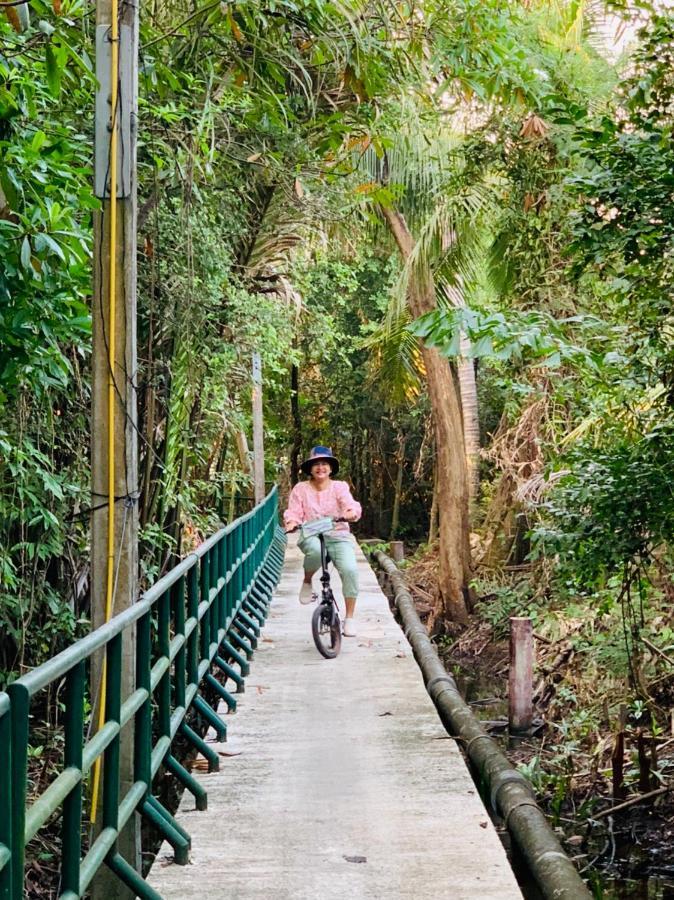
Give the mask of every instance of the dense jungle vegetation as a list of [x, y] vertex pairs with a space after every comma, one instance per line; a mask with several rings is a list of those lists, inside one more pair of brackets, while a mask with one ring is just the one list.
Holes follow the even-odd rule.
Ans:
[[[152, 0], [141, 8], [139, 164], [139, 407], [141, 562], [145, 585], [203, 536], [241, 511], [252, 482], [244, 436], [251, 437], [250, 353], [260, 351], [263, 360], [267, 480], [287, 489], [312, 444], [331, 444], [365, 509], [360, 535], [403, 539], [418, 549], [418, 594], [430, 628], [449, 648], [466, 633], [498, 641], [511, 614], [530, 614], [550, 660], [540, 665], [553, 753], [527, 759], [528, 773], [561, 815], [581, 782], [587, 813], [597, 793], [609, 792], [614, 731], [662, 746], [673, 728], [674, 354], [674, 14], [665, 4], [563, 0], [423, 0], [418, 4], [365, 0], [241, 0], [232, 3]], [[88, 628], [89, 481], [92, 254], [93, 4], [84, 0], [30, 0], [30, 25], [12, 5], [0, 12], [0, 669], [3, 683], [70, 643]], [[651, 768], [628, 766], [624, 778], [643, 789], [666, 782], [668, 762], [653, 749]]]

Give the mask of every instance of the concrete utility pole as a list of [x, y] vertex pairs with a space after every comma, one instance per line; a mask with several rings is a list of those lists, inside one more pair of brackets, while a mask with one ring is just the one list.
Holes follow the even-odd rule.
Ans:
[[252, 393], [253, 427], [254, 471], [254, 495], [256, 504], [262, 501], [265, 496], [264, 447], [263, 424], [262, 391], [261, 357], [259, 353], [254, 352], [252, 358], [252, 373], [253, 389]]
[[[95, 124], [95, 191], [103, 206], [94, 218], [94, 274], [92, 406], [92, 508], [91, 592], [92, 630], [138, 600], [138, 522], [137, 421], [135, 387], [136, 367], [136, 148], [138, 21], [135, 5], [122, 0], [98, 0], [96, 7], [96, 73], [98, 82]], [[135, 895], [104, 867], [92, 884], [92, 900], [122, 900]], [[133, 728], [128, 724], [122, 731], [120, 751], [120, 801], [133, 783]], [[133, 816], [119, 841], [118, 851], [139, 872], [140, 846], [137, 816]], [[123, 643], [122, 703], [134, 688], [135, 670], [134, 634], [127, 628]], [[95, 700], [94, 721], [98, 722], [97, 706], [102, 694], [102, 657], [92, 667], [92, 696]], [[114, 484], [114, 539], [109, 543], [109, 492]], [[95, 829], [102, 828], [102, 793], [98, 791]], [[117, 155], [116, 176], [112, 176], [112, 159]], [[111, 146], [116, 132], [116, 150]], [[111, 198], [113, 181], [116, 196]], [[114, 426], [110, 429], [111, 412]]]

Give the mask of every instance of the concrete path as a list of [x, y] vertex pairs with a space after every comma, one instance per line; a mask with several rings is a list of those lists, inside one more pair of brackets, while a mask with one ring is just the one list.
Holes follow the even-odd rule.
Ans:
[[173, 865], [171, 848], [164, 844], [150, 873], [149, 882], [163, 897], [240, 900], [341, 900], [498, 898], [502, 900], [522, 897], [501, 845], [454, 741], [448, 738], [426, 693], [418, 667], [369, 566], [360, 553], [361, 591], [357, 613], [358, 638], [343, 639], [340, 658], [325, 661], [314, 648], [310, 632], [311, 607], [296, 602], [301, 576], [301, 554], [292, 542], [288, 549], [284, 572], [235, 715], [228, 717], [229, 742], [215, 747], [222, 754], [220, 772], [198, 776], [208, 792], [208, 812], [195, 812], [192, 796], [185, 793], [177, 818], [192, 836], [191, 866]]

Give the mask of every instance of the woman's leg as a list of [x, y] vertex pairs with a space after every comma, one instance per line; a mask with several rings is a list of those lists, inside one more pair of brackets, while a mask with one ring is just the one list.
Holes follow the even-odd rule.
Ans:
[[[358, 590], [358, 571], [353, 543], [349, 540], [331, 539], [329, 543], [329, 553], [340, 575], [346, 608], [345, 620], [352, 620], [354, 616]], [[350, 624], [345, 626], [345, 634], [349, 636], [356, 635]]]
[[320, 542], [318, 537], [314, 536], [300, 540], [297, 545], [304, 555], [304, 562], [305, 582], [310, 582], [313, 574], [321, 568], [321, 559]]
[[300, 591], [299, 598], [301, 603], [309, 603], [312, 599], [312, 594], [311, 587], [312, 577], [321, 566], [321, 561], [320, 542], [318, 537], [311, 537], [298, 541], [298, 546], [304, 555], [304, 579]]

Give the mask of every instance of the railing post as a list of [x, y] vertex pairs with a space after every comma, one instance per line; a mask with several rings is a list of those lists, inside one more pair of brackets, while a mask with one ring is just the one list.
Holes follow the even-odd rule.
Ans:
[[11, 738], [12, 742], [11, 765], [11, 776], [12, 780], [11, 799], [12, 808], [11, 817], [12, 884], [11, 889], [12, 900], [21, 900], [24, 894], [23, 884], [25, 857], [25, 830], [27, 787], [27, 756], [29, 733], [30, 696], [27, 688], [16, 682], [9, 685], [7, 689], [11, 705]]
[[11, 900], [12, 868], [12, 746], [9, 698], [7, 694], [0, 693], [0, 759], [2, 763], [0, 767], [0, 850], [6, 849], [10, 857], [0, 863], [0, 900]]
[[219, 635], [220, 630], [224, 628], [227, 614], [226, 609], [226, 587], [225, 583], [227, 563], [226, 552], [226, 537], [223, 533], [217, 545], [217, 554], [218, 564], [217, 581], [220, 586], [218, 596], [218, 618], [216, 631], [216, 635]]
[[233, 567], [235, 558], [234, 555], [234, 540], [233, 531], [229, 531], [226, 535], [225, 539], [226, 543], [226, 560], [225, 577], [228, 579], [225, 590], [225, 609], [226, 621], [229, 620], [233, 610], [233, 586], [234, 572]]
[[[104, 752], [103, 780], [103, 828], [113, 828], [118, 831], [119, 813], [120, 777], [120, 734], [117, 734]], [[121, 714], [122, 650], [122, 633], [110, 639], [106, 647], [106, 690], [105, 723], [112, 721], [119, 723]]]
[[[169, 634], [170, 618], [170, 596], [168, 591], [164, 591], [158, 601], [158, 617], [157, 640], [158, 657], [168, 660], [170, 652], [170, 638]], [[159, 736], [170, 736], [171, 700], [170, 668], [162, 676], [157, 687], [158, 719]]]
[[[218, 643], [217, 639], [219, 623], [219, 597], [216, 592], [215, 598], [211, 601], [210, 618], [210, 632], [209, 655], [211, 646]], [[219, 553], [217, 545], [208, 551], [209, 561], [209, 576], [210, 591], [217, 591], [218, 574], [219, 566]]]
[[245, 523], [244, 542], [243, 550], [246, 554], [246, 560], [244, 568], [244, 575], [242, 587], [242, 596], [250, 584], [252, 573], [252, 563], [253, 553], [249, 552], [252, 548], [254, 538], [253, 533], [254, 515], [251, 515]]
[[234, 541], [235, 565], [236, 566], [233, 578], [234, 585], [233, 594], [234, 610], [238, 609], [241, 600], [243, 576], [242, 549], [243, 542], [242, 527], [238, 526], [234, 532], [235, 536]]
[[136, 781], [144, 782], [149, 792], [151, 781], [152, 720], [151, 670], [151, 610], [148, 610], [139, 621], [137, 627], [136, 666], [136, 687], [147, 690], [147, 697], [136, 714], [134, 729], [134, 776]]
[[188, 572], [188, 598], [187, 602], [188, 618], [193, 619], [195, 623], [187, 642], [187, 683], [194, 686], [198, 681], [199, 634], [198, 610], [199, 602], [199, 586], [197, 565], [196, 562]]
[[[71, 891], [79, 896], [80, 892], [81, 828], [82, 810], [82, 779], [78, 783], [64, 800], [62, 827], [62, 866], [61, 893]], [[66, 677], [65, 708], [65, 733], [64, 766], [82, 770], [84, 717], [84, 698], [86, 673], [84, 659], [69, 671]]]
[[[210, 632], [210, 611], [206, 610], [202, 616], [200, 622], [200, 656], [202, 660], [207, 659], [209, 654]], [[208, 564], [208, 554], [206, 553], [201, 557], [200, 566], [200, 605], [208, 601], [209, 587]]]
[[[175, 634], [184, 636], [185, 632], [185, 577], [181, 576], [172, 587], [171, 595], [172, 599], [174, 628]], [[184, 644], [177, 653], [174, 663], [174, 690], [175, 694], [174, 701], [176, 707], [184, 707], [186, 700], [185, 682], [186, 676], [186, 652]]]

